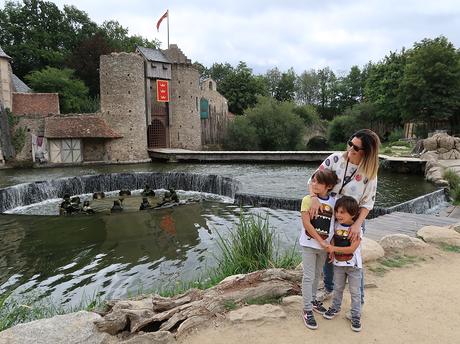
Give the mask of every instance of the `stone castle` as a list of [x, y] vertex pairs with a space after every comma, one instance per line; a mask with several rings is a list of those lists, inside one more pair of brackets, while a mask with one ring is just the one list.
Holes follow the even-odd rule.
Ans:
[[[231, 115], [228, 111], [227, 101], [217, 90], [216, 83], [211, 79], [200, 79], [199, 73], [182, 51], [173, 43], [167, 50], [138, 47], [134, 53], [114, 53], [100, 57], [100, 111], [92, 114], [80, 114], [64, 115], [59, 113], [59, 101], [58, 94], [34, 93], [12, 73], [9, 56], [0, 49], [0, 76], [1, 80], [0, 103], [11, 110], [18, 122], [13, 129], [25, 131], [26, 138], [22, 149], [16, 153], [15, 160], [54, 164], [70, 164], [108, 162], [137, 162], [149, 160], [149, 150], [165, 148], [200, 150], [205, 146], [222, 143], [225, 130]], [[157, 96], [157, 80], [169, 82], [169, 102], [158, 101]], [[0, 153], [0, 162], [4, 159]]]

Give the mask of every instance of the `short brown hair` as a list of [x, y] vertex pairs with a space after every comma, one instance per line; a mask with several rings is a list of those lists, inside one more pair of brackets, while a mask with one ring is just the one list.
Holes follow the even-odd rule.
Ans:
[[338, 182], [338, 178], [336, 173], [335, 172], [335, 171], [324, 169], [326, 170], [320, 170], [314, 173], [311, 179], [315, 178], [317, 182], [317, 183], [326, 185], [327, 187], [332, 186], [331, 188], [335, 186]]
[[336, 211], [340, 208], [343, 208], [346, 212], [352, 216], [354, 220], [356, 219], [359, 213], [359, 205], [357, 201], [352, 197], [348, 196], [343, 196], [337, 200], [335, 204], [334, 211]]

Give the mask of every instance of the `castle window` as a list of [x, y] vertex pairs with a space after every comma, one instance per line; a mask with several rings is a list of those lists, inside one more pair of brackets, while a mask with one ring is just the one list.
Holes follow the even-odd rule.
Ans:
[[168, 65], [166, 64], [161, 65], [163, 66], [163, 70], [167, 70], [168, 69]]
[[212, 90], [213, 90], [213, 86], [212, 81], [209, 81], [209, 89]]

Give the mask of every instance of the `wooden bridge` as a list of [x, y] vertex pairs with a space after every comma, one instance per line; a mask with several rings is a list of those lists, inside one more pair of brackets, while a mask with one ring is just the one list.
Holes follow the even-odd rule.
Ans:
[[412, 237], [415, 237], [418, 230], [425, 226], [431, 225], [434, 226], [441, 226], [441, 227], [459, 223], [460, 219], [449, 217], [442, 217], [431, 215], [398, 212], [394, 212], [370, 220], [366, 220], [365, 226], [366, 228], [365, 236], [376, 241], [387, 235], [394, 234], [405, 234]]

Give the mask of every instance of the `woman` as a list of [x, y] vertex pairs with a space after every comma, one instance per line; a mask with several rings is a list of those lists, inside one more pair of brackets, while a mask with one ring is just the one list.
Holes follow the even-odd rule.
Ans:
[[[362, 226], [369, 212], [373, 208], [375, 200], [377, 185], [377, 175], [379, 164], [378, 152], [380, 143], [379, 137], [372, 131], [368, 129], [362, 129], [353, 134], [347, 143], [348, 147], [346, 153], [335, 153], [330, 155], [319, 167], [320, 170], [327, 169], [335, 171], [340, 180], [331, 191], [331, 195], [335, 196], [339, 198], [344, 195], [353, 197], [358, 201], [359, 207], [359, 215], [355, 222], [351, 227], [349, 236], [352, 241], [358, 237]], [[318, 296], [318, 299], [325, 299], [329, 297], [333, 290], [333, 268], [331, 263], [326, 262], [324, 266], [324, 278], [325, 292], [322, 297]], [[311, 218], [317, 216], [320, 203], [309, 184], [310, 195], [312, 196], [312, 204], [309, 212]], [[361, 288], [361, 298], [363, 304], [364, 302], [363, 285]]]

